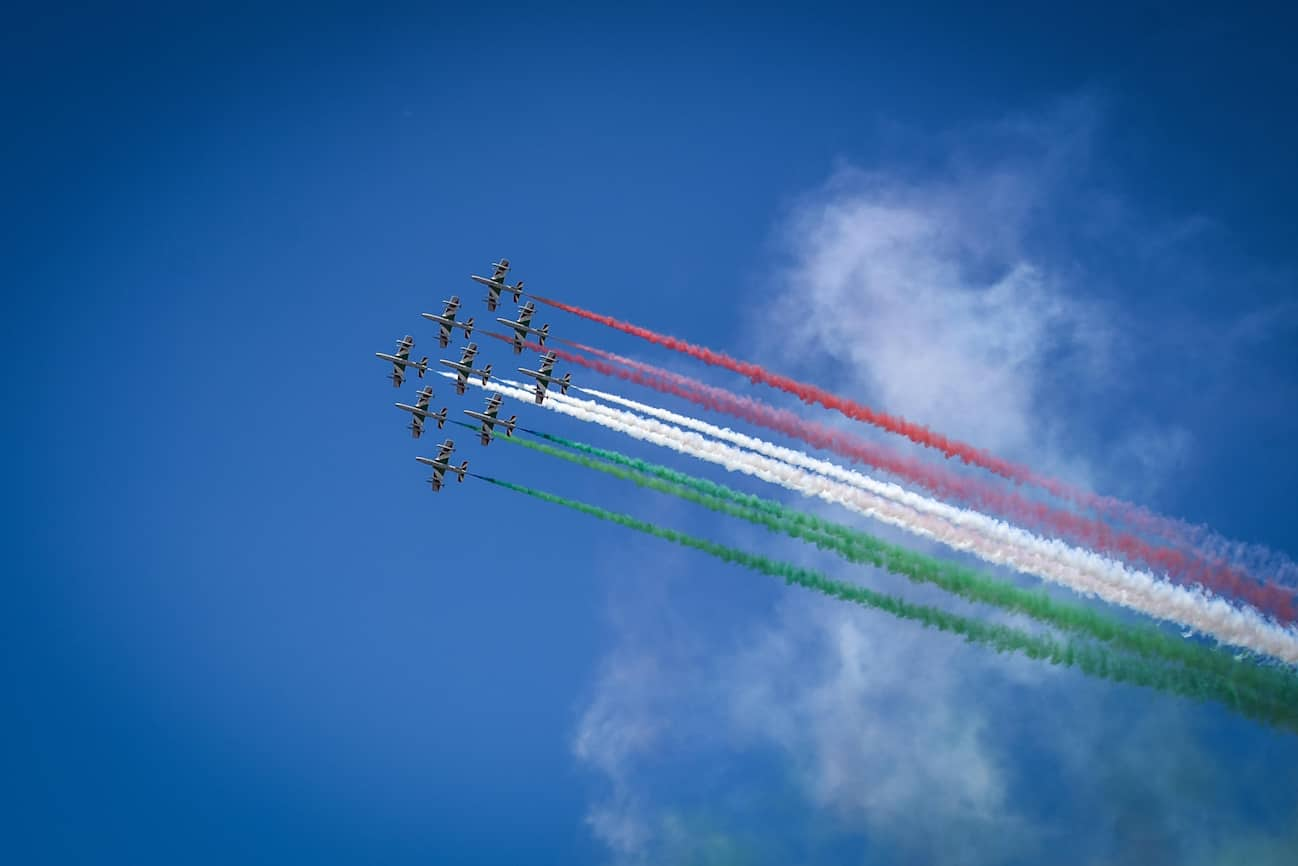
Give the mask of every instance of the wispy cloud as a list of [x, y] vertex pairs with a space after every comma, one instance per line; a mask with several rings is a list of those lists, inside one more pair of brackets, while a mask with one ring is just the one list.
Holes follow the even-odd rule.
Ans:
[[[1217, 718], [1122, 689], [1077, 685], [1072, 675], [968, 649], [957, 641], [814, 599], [784, 595], [763, 618], [737, 617], [722, 629], [677, 610], [702, 645], [684, 654], [641, 634], [618, 643], [579, 729], [577, 757], [603, 780], [591, 823], [621, 861], [634, 862], [668, 851], [664, 820], [682, 796], [645, 769], [678, 754], [691, 732], [706, 729], [713, 745], [699, 763], [741, 764], [769, 754], [789, 767], [799, 797], [831, 821], [831, 828], [767, 827], [771, 834], [856, 840], [857, 848], [915, 861], [975, 864], [1038, 859], [1069, 845], [1073, 863], [1114, 857], [1117, 837], [1138, 841], [1134, 819], [1166, 816], [1162, 840], [1180, 832], [1176, 851], [1187, 856], [1206, 849], [1208, 831], [1190, 821], [1175, 786], [1141, 786], [1140, 779], [1173, 775], [1203, 748], [1200, 731]], [[1193, 459], [1198, 445], [1191, 427], [1138, 415], [1123, 430], [1078, 431], [1085, 418], [1075, 402], [1120, 390], [1144, 357], [1133, 344], [1120, 295], [1090, 286], [1077, 248], [1094, 243], [1118, 253], [1131, 248], [1132, 209], [1123, 199], [1084, 182], [1103, 117], [1097, 101], [1083, 98], [1052, 111], [954, 132], [937, 143], [945, 158], [880, 170], [844, 166], [821, 188], [803, 197], [780, 224], [773, 280], [748, 327], [757, 351], [778, 349], [786, 373], [806, 376], [1050, 473], [1121, 495], [1148, 495]], [[1152, 246], [1174, 251], [1215, 228], [1196, 216], [1150, 232]], [[1267, 339], [1286, 320], [1283, 313], [1238, 317], [1237, 341]], [[1199, 783], [1218, 787], [1207, 802], [1222, 802], [1221, 786], [1237, 786], [1233, 768], [1205, 758]], [[1115, 772], [1144, 792], [1140, 803], [1105, 796]], [[1069, 794], [1047, 814], [1032, 797], [1040, 787]], [[1132, 255], [1144, 275], [1156, 272], [1148, 246]], [[795, 561], [810, 555], [795, 546], [778, 552]], [[670, 850], [687, 850], [677, 826]]]
[[932, 633], [900, 629], [878, 617], [863, 618], [825, 605], [791, 601], [781, 603], [776, 619], [757, 629], [753, 641], [730, 659], [725, 693], [736, 735], [757, 747], [775, 746], [793, 763], [809, 797], [846, 823], [911, 850], [931, 854], [936, 845], [944, 853], [943, 862], [962, 862], [958, 850], [974, 837], [985, 838], [991, 826], [1014, 827], [999, 847], [1001, 855], [1023, 843], [1021, 822], [1012, 820], [1001, 759], [987, 744], [987, 718], [977, 709], [976, 678], [958, 640], [934, 639]]

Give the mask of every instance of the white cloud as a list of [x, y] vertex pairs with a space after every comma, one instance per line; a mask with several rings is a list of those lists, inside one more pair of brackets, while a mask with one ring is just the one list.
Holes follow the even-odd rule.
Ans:
[[[1053, 425], [1038, 409], [1038, 399], [1065, 363], [1076, 376], [1097, 376], [1105, 369], [1112, 335], [1099, 304], [1068, 293], [1056, 275], [1020, 254], [1021, 242], [1012, 229], [1033, 193], [1026, 179], [1007, 185], [1013, 190], [987, 200], [979, 182], [955, 180], [917, 187], [858, 172], [844, 171], [827, 186], [821, 197], [804, 203], [790, 222], [788, 248], [794, 260], [783, 272], [776, 302], [781, 315], [797, 324], [783, 345], [784, 354], [803, 359], [836, 378], [835, 387], [869, 403], [1003, 455], [1065, 465], [1043, 445], [1041, 431]], [[1071, 467], [1070, 475], [1086, 474], [1081, 467]]]
[[[752, 749], [777, 749], [795, 770], [803, 795], [843, 823], [915, 854], [964, 863], [1026, 843], [1027, 834], [1002, 832], [1015, 823], [1000, 759], [987, 742], [987, 721], [976, 697], [982, 660], [955, 639], [825, 600], [794, 596], [781, 603], [775, 621], [751, 626], [739, 649], [664, 660], [660, 647], [637, 639], [620, 647], [605, 668], [576, 738], [577, 757], [603, 774], [609, 789], [588, 817], [593, 830], [622, 860], [633, 861], [653, 848], [653, 808], [636, 789], [637, 768], [660, 743], [663, 719], [699, 698], [679, 698], [694, 682], [736, 743]], [[986, 184], [905, 185], [845, 170], [815, 199], [804, 201], [788, 226], [793, 263], [784, 272], [771, 313], [799, 323], [782, 351], [837, 370], [835, 387], [862, 392], [886, 408], [970, 438], [982, 446], [1022, 454], [1031, 450], [1041, 421], [1034, 409], [1040, 371], [1061, 340], [1083, 341], [1092, 355], [1105, 337], [1092, 310], [1061, 295], [1049, 275], [1016, 254], [1015, 222], [1030, 208], [1032, 177], [1001, 171]], [[674, 682], [678, 703], [662, 702], [664, 679]], [[1000, 217], [975, 213], [978, 201], [993, 201]]]
[[[1022, 659], [971, 649], [957, 639], [846, 605], [790, 591], [765, 620], [726, 625], [741, 637], [684, 652], [639, 633], [623, 641], [606, 667], [578, 732], [577, 756], [604, 777], [607, 792], [589, 814], [594, 830], [624, 862], [649, 858], [663, 847], [664, 795], [643, 778], [642, 768], [707, 728], [715, 738], [717, 762], [750, 752], [775, 752], [789, 766], [803, 798], [834, 819], [839, 830], [918, 862], [985, 863], [1050, 854], [1047, 828], [1033, 828], [1028, 805], [1016, 801], [1014, 757], [1020, 749], [996, 728], [1025, 711], [1010, 695], [1067, 692], [1070, 706], [1033, 706], [1042, 753], [1083, 792], [1093, 787], [1094, 755], [1125, 735], [1111, 724], [1093, 732], [1087, 724], [1123, 700], [1160, 710], [1161, 730], [1126, 733], [1157, 773], [1196, 747], [1184, 717], [1160, 696], [1096, 683]], [[844, 169], [797, 206], [783, 225], [779, 246], [785, 259], [761, 313], [793, 328], [773, 330], [767, 320], [749, 322], [757, 353], [779, 351], [781, 371], [814, 379], [876, 406], [1043, 470], [1119, 493], [1146, 492], [1182, 466], [1195, 445], [1187, 429], [1147, 423], [1106, 441], [1103, 466], [1068, 454], [1069, 430], [1079, 411], [1058, 398], [1061, 385], [1095, 393], [1119, 373], [1111, 359], [1131, 357], [1108, 303], [1081, 289], [1075, 263], [1058, 255], [1033, 256], [1035, 226], [1082, 169], [1096, 124], [1093, 107], [1084, 100], [1042, 120], [1018, 119], [981, 130], [1015, 155], [989, 165], [972, 156], [959, 158], [937, 179]], [[1120, 200], [1090, 191], [1072, 215], [1090, 236], [1111, 236], [1130, 219]], [[682, 614], [681, 630], [706, 636], [713, 627]], [[1265, 329], [1248, 321], [1240, 327], [1250, 335]], [[790, 544], [788, 559], [807, 555]]]
[[843, 822], [912, 852], [942, 853], [943, 863], [969, 862], [968, 843], [976, 838], [981, 857], [1025, 844], [1022, 824], [1010, 814], [1000, 758], [986, 745], [987, 719], [977, 708], [980, 660], [966, 652], [959, 639], [899, 625], [882, 614], [867, 614], [831, 600], [797, 595], [784, 599], [774, 620], [755, 629], [751, 643], [726, 661], [722, 698], [727, 702], [736, 739], [753, 747], [780, 749], [795, 768], [807, 795]]

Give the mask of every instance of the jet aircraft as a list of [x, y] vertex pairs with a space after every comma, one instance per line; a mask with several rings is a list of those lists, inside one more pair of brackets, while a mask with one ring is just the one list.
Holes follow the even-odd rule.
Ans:
[[481, 369], [474, 369], [472, 365], [478, 351], [477, 343], [469, 343], [462, 351], [459, 363], [443, 359], [439, 360], [440, 364], [455, 370], [457, 375], [456, 384], [456, 393], [461, 395], [465, 393], [467, 380], [470, 375], [479, 375], [482, 379], [483, 384], [487, 385], [491, 372], [491, 364], [487, 364]]
[[422, 378], [428, 367], [428, 359], [425, 355], [419, 362], [409, 360], [410, 351], [414, 344], [413, 336], [407, 335], [398, 341], [395, 355], [384, 353], [375, 353], [376, 357], [391, 362], [393, 366], [393, 372], [389, 377], [393, 382], [393, 386], [399, 388], [404, 381], [406, 367], [412, 367], [417, 371], [418, 377]]
[[447, 410], [445, 406], [439, 413], [429, 412], [429, 404], [433, 391], [432, 386], [426, 386], [417, 393], [416, 405], [412, 406], [399, 402], [395, 404], [397, 408], [412, 413], [412, 420], [409, 427], [413, 438], [419, 439], [422, 433], [425, 419], [431, 419], [435, 420], [439, 429], [443, 427], [447, 417]]
[[458, 467], [449, 463], [449, 459], [454, 447], [454, 441], [448, 438], [442, 444], [435, 459], [417, 455], [416, 460], [431, 467], [433, 473], [428, 480], [434, 492], [438, 492], [442, 488], [444, 480], [444, 474], [448, 471], [458, 476], [458, 481], [463, 482], [468, 466], [468, 460], [463, 461]]
[[570, 382], [571, 373], [566, 373], [561, 377], [554, 376], [552, 372], [557, 356], [552, 350], [541, 355], [540, 371], [535, 371], [523, 368], [516, 368], [523, 374], [537, 380], [534, 394], [536, 404], [542, 404], [545, 398], [547, 386], [551, 384], [558, 385], [562, 393], [566, 395]]
[[473, 317], [460, 321], [456, 321], [456, 314], [460, 306], [460, 298], [454, 295], [449, 299], [444, 301], [445, 307], [441, 315], [424, 312], [420, 316], [435, 322], [439, 325], [439, 345], [444, 348], [448, 346], [453, 329], [457, 327], [462, 329], [467, 340], [470, 336], [474, 325]]
[[516, 415], [511, 416], [508, 420], [498, 420], [498, 413], [503, 400], [500, 394], [494, 393], [489, 396], [484, 413], [470, 410], [461, 410], [467, 415], [481, 422], [480, 433], [481, 442], [485, 446], [489, 444], [493, 437], [495, 424], [500, 423], [505, 429], [506, 435], [512, 437], [512, 433], [516, 424]]
[[543, 346], [549, 334], [549, 324], [542, 325], [539, 329], [531, 327], [531, 323], [535, 310], [535, 304], [529, 300], [519, 310], [517, 321], [512, 321], [502, 317], [497, 317], [496, 321], [513, 329], [513, 348], [515, 354], [520, 354], [524, 347], [524, 341], [528, 334], [536, 335], [538, 343]]
[[487, 287], [489, 295], [485, 298], [488, 311], [494, 311], [497, 307], [501, 292], [512, 293], [514, 302], [518, 301], [523, 289], [523, 283], [520, 279], [515, 285], [511, 286], [504, 281], [510, 269], [510, 263], [508, 259], [503, 258], [498, 262], [493, 264], [493, 273], [490, 278], [477, 275], [471, 275], [471, 279]]

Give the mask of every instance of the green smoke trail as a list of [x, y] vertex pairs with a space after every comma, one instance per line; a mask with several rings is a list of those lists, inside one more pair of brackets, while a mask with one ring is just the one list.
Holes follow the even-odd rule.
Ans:
[[[1068, 632], [1098, 640], [1144, 657], [1178, 662], [1220, 679], [1223, 690], [1245, 693], [1246, 699], [1266, 703], [1278, 702], [1298, 708], [1298, 679], [1283, 670], [1242, 663], [1230, 653], [1174, 637], [1155, 627], [1120, 622], [1091, 609], [1054, 600], [1047, 593], [1029, 591], [965, 567], [889, 544], [863, 532], [790, 508], [779, 503], [615, 452], [530, 430], [526, 431], [581, 453], [575, 454], [524, 440], [509, 440], [516, 444], [679, 497], [834, 551], [850, 561], [880, 567], [916, 582], [932, 583], [960, 597], [1026, 615]], [[593, 460], [583, 454], [592, 454], [619, 465]]]
[[1149, 663], [1091, 645], [1062, 642], [1052, 637], [1035, 635], [1001, 624], [987, 623], [905, 600], [853, 584], [834, 580], [816, 571], [722, 545], [589, 504], [490, 477], [474, 475], [482, 481], [688, 547], [835, 598], [890, 613], [896, 617], [962, 636], [967, 642], [988, 646], [998, 652], [1015, 652], [1056, 665], [1072, 666], [1091, 676], [1147, 687], [1191, 698], [1215, 700], [1256, 719], [1298, 731], [1298, 708], [1261, 701], [1210, 676], [1186, 669]]

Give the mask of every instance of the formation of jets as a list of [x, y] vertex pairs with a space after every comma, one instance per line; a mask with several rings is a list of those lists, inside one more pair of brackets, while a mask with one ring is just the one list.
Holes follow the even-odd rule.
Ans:
[[444, 301], [444, 312], [440, 315], [429, 313], [421, 313], [422, 317], [438, 323], [439, 327], [439, 345], [443, 348], [447, 347], [454, 328], [458, 327], [462, 329], [466, 340], [470, 337], [474, 324], [473, 317], [457, 322], [455, 317], [460, 305], [460, 298], [454, 294], [450, 299]]
[[543, 403], [549, 384], [559, 385], [562, 394], [566, 395], [570, 382], [571, 373], [566, 373], [561, 377], [557, 377], [552, 374], [553, 368], [556, 361], [556, 355], [552, 350], [541, 355], [540, 362], [540, 371], [535, 371], [524, 368], [517, 368], [519, 372], [537, 381], [534, 394], [535, 401], [538, 405]]
[[538, 344], [544, 346], [545, 340], [549, 334], [549, 327], [548, 323], [538, 328], [531, 327], [531, 321], [535, 312], [535, 306], [532, 301], [528, 301], [520, 308], [516, 322], [502, 317], [497, 317], [496, 321], [511, 328], [514, 332], [512, 345], [515, 354], [520, 354], [524, 347], [524, 342], [529, 334], [536, 336]]
[[389, 375], [394, 387], [400, 387], [404, 381], [406, 367], [414, 367], [420, 379], [428, 369], [428, 360], [426, 356], [416, 362], [410, 360], [409, 355], [414, 343], [413, 336], [408, 335], [398, 340], [396, 354], [380, 353], [376, 352], [376, 357], [391, 362], [393, 366], [393, 372]]
[[508, 285], [505, 280], [510, 268], [510, 263], [508, 259], [502, 258], [499, 262], [493, 263], [493, 275], [489, 278], [471, 274], [471, 279], [486, 286], [488, 290], [488, 294], [485, 300], [488, 311], [493, 311], [497, 308], [499, 299], [502, 292], [512, 293], [515, 304], [520, 298], [523, 288], [523, 283], [521, 279], [513, 286]]
[[434, 492], [438, 492], [442, 487], [445, 473], [449, 471], [458, 476], [458, 481], [463, 482], [468, 466], [468, 460], [463, 461], [458, 467], [449, 463], [450, 456], [454, 449], [454, 441], [448, 438], [442, 444], [435, 459], [417, 455], [416, 460], [431, 467], [433, 473], [428, 480]]
[[398, 409], [412, 413], [412, 420], [409, 428], [412, 433], [412, 437], [416, 439], [420, 438], [425, 420], [430, 419], [435, 420], [439, 429], [443, 427], [447, 418], [447, 410], [444, 406], [441, 411], [436, 413], [429, 411], [429, 405], [433, 392], [432, 386], [425, 386], [417, 395], [416, 405], [412, 406], [397, 401], [395, 405]]
[[474, 369], [473, 363], [478, 351], [477, 343], [468, 343], [462, 351], [460, 360], [456, 362], [444, 359], [439, 360], [439, 363], [456, 371], [456, 393], [460, 395], [465, 394], [468, 377], [472, 375], [480, 376], [484, 385], [488, 384], [491, 373], [491, 364], [487, 364], [481, 369]]
[[517, 415], [512, 415], [508, 420], [499, 421], [497, 416], [504, 398], [499, 393], [493, 393], [488, 398], [487, 404], [484, 412], [478, 412], [470, 410], [463, 410], [464, 414], [481, 422], [479, 431], [481, 443], [485, 446], [490, 444], [493, 434], [495, 425], [499, 423], [505, 428], [506, 436], [511, 437], [516, 424]]
[[[512, 436], [517, 423], [517, 415], [501, 420], [499, 413], [503, 403], [502, 394], [492, 392], [488, 397], [484, 411], [461, 410], [479, 423], [479, 438], [484, 447], [489, 444], [499, 428], [503, 428], [506, 436]], [[474, 318], [457, 319], [461, 304], [458, 294], [445, 299], [442, 314], [423, 312], [420, 316], [437, 324], [439, 347], [447, 348], [455, 330], [461, 330], [467, 342], [472, 335]], [[464, 395], [470, 377], [479, 376], [484, 386], [489, 384], [493, 366], [489, 362], [478, 369], [474, 365], [479, 350], [476, 343], [468, 342], [461, 350], [459, 361], [440, 359], [437, 363], [455, 371], [455, 393]], [[521, 354], [529, 334], [543, 347], [549, 334], [549, 324], [532, 327], [535, 305], [529, 300], [521, 306], [515, 319], [499, 317], [495, 320], [513, 330], [512, 346], [515, 354]], [[441, 430], [447, 420], [447, 407], [435, 413], [429, 409], [434, 390], [430, 384], [417, 391], [415, 405], [397, 402], [395, 407], [411, 415], [410, 431], [414, 439], [420, 439], [427, 421], [433, 420]], [[517, 304], [523, 292], [522, 279], [511, 285], [506, 282], [510, 267], [509, 259], [494, 263], [491, 278], [471, 274], [471, 279], [487, 287], [486, 306], [489, 311], [497, 310], [501, 294], [509, 294]], [[428, 370], [430, 361], [426, 356], [417, 361], [410, 359], [415, 337], [408, 335], [398, 340], [395, 354], [375, 353], [377, 357], [392, 364], [391, 380], [398, 389], [405, 380], [407, 370], [413, 369], [421, 379]], [[540, 356], [538, 370], [517, 369], [536, 381], [534, 395], [536, 404], [543, 404], [549, 386], [556, 385], [565, 396], [571, 381], [571, 373], [555, 376], [556, 353], [548, 350]], [[428, 481], [435, 492], [442, 489], [447, 471], [463, 481], [468, 468], [467, 459], [456, 465], [450, 462], [456, 443], [448, 437], [441, 445], [435, 457], [416, 457], [418, 461], [433, 468]]]

